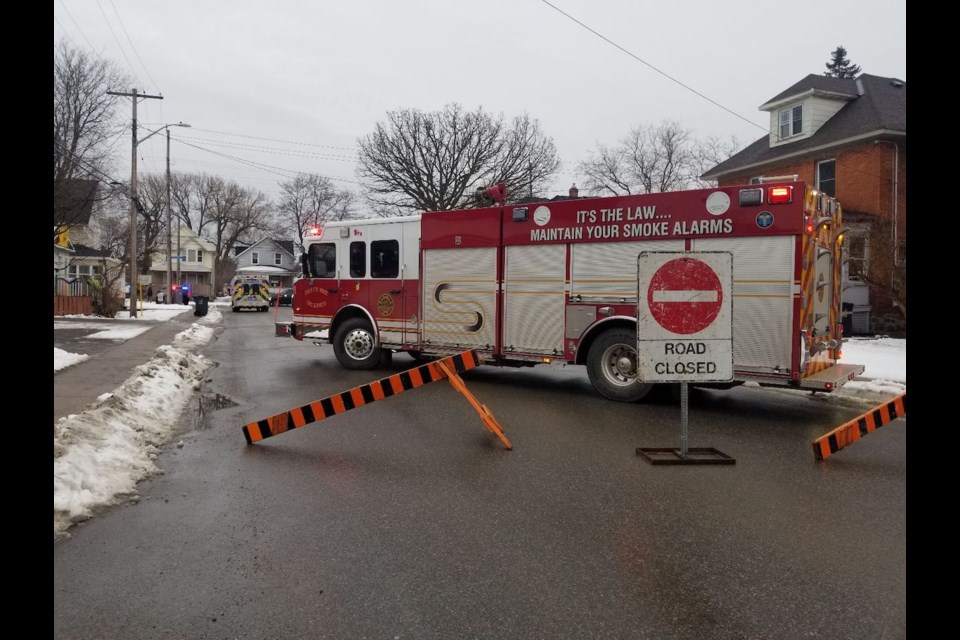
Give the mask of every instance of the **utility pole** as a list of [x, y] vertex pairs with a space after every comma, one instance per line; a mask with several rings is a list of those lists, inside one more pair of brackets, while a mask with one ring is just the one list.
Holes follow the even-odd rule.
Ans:
[[170, 134], [169, 127], [166, 127], [166, 197], [167, 219], [167, 231], [166, 235], [167, 245], [167, 264], [165, 284], [165, 288], [166, 292], [164, 298], [165, 304], [172, 304], [172, 295], [171, 276], [173, 255], [172, 257], [171, 219], [172, 211], [170, 202], [171, 198], [170, 149]]
[[163, 99], [163, 97], [144, 94], [139, 94], [135, 88], [129, 93], [108, 91], [107, 94], [123, 96], [132, 98], [132, 145], [130, 224], [129, 254], [130, 258], [130, 318], [137, 318], [137, 308], [135, 299], [137, 288], [138, 275], [136, 246], [137, 236], [137, 212], [139, 203], [137, 191], [138, 187], [137, 180], [137, 105], [138, 99]]

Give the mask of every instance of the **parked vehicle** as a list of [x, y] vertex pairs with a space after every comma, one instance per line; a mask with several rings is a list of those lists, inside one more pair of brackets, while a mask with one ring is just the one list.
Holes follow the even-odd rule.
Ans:
[[282, 290], [279, 294], [273, 293], [270, 298], [270, 305], [275, 307], [278, 303], [278, 296], [279, 298], [279, 306], [292, 306], [293, 300], [293, 288], [287, 288]]

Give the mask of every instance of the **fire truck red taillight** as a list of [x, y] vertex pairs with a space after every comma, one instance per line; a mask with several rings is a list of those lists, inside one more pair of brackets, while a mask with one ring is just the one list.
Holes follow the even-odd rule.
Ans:
[[805, 231], [807, 235], [813, 235], [814, 229], [814, 225], [813, 223], [808, 221], [806, 225], [805, 226]]
[[771, 204], [780, 204], [792, 202], [792, 194], [793, 188], [788, 186], [783, 187], [770, 187], [768, 191], [768, 202]]

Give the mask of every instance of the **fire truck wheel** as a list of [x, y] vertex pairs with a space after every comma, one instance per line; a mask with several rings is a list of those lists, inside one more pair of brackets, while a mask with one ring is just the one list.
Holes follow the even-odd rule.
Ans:
[[354, 370], [366, 370], [373, 369], [380, 361], [380, 351], [377, 347], [374, 333], [368, 322], [359, 318], [352, 318], [343, 322], [336, 332], [333, 344], [335, 354], [339, 362], [344, 368]]
[[636, 346], [636, 335], [634, 331], [621, 328], [614, 328], [603, 333], [592, 344], [588, 355], [587, 368], [590, 381], [596, 390], [607, 399], [625, 402], [636, 402], [646, 397], [654, 387], [652, 383], [643, 384], [636, 380], [637, 361]]

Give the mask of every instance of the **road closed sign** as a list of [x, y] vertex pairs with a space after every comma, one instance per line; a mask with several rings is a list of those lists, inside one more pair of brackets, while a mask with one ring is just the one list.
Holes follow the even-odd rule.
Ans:
[[642, 382], [727, 382], [733, 380], [732, 333], [732, 254], [728, 252], [642, 252], [638, 258], [637, 361], [638, 377]]

